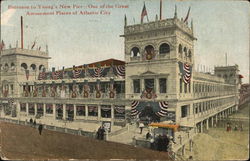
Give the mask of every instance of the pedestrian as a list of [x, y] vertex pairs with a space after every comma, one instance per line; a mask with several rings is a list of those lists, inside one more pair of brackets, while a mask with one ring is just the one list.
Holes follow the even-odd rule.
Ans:
[[104, 136], [105, 130], [103, 127], [100, 129], [100, 140], [104, 140]]
[[234, 131], [238, 131], [238, 128], [237, 123], [234, 128]]
[[240, 131], [243, 131], [243, 124], [241, 124], [240, 127]]
[[31, 117], [30, 119], [30, 123], [32, 126], [33, 122], [33, 119]]
[[39, 133], [41, 135], [43, 129], [43, 125], [41, 123], [38, 127]]
[[227, 127], [226, 131], [229, 132], [231, 129], [230, 123], [227, 123]]
[[35, 119], [33, 123], [34, 127], [36, 127], [36, 121]]
[[140, 133], [141, 135], [144, 127], [144, 125], [142, 121], [139, 125], [140, 131]]
[[100, 140], [101, 138], [101, 126], [100, 126], [97, 131], [97, 139]]
[[149, 131], [148, 132], [146, 135], [146, 138], [147, 140], [151, 138], [151, 135]]
[[150, 142], [150, 147], [153, 151], [155, 148], [155, 142], [154, 137], [151, 137]]

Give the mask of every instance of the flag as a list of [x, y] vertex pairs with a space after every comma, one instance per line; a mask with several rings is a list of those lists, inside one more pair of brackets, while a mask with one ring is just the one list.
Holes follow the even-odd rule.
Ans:
[[184, 22], [186, 22], [188, 20], [191, 7], [189, 7], [189, 9], [185, 19], [184, 18]]
[[34, 42], [31, 48], [32, 50], [35, 46], [36, 42], [34, 40]]
[[147, 12], [146, 8], [145, 3], [144, 4], [141, 15], [141, 23], [143, 23], [143, 20], [144, 16], [147, 16]]

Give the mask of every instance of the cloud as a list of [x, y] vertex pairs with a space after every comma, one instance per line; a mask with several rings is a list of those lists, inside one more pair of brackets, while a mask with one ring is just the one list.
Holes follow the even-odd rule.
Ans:
[[8, 9], [8, 10], [2, 13], [1, 16], [1, 25], [6, 26], [13, 26], [13, 24], [10, 24], [9, 21], [12, 16], [13, 16], [16, 11], [15, 9]]

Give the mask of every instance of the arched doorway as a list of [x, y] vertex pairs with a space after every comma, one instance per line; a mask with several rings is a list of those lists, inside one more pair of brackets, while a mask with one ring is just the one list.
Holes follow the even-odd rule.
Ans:
[[155, 113], [153, 110], [153, 107], [152, 107], [148, 105], [146, 106], [145, 106], [143, 110], [141, 112], [139, 116], [140, 120], [143, 121], [148, 122], [146, 123], [155, 122], [159, 122], [160, 120], [160, 119]]

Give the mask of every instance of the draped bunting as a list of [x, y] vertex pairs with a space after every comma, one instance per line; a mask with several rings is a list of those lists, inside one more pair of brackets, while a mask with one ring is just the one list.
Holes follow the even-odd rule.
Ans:
[[155, 92], [153, 92], [155, 91], [150, 89], [146, 90], [147, 89], [143, 90], [142, 94], [141, 95], [141, 99], [145, 99], [145, 98], [149, 99], [153, 99], [157, 98], [157, 96]]
[[73, 72], [73, 78], [80, 78], [81, 74], [83, 71], [80, 69], [74, 69]]
[[123, 106], [115, 106], [115, 108], [114, 108], [117, 113], [121, 113], [121, 114], [125, 113], [125, 107]]
[[110, 67], [103, 68], [99, 67], [98, 68], [90, 69], [88, 69], [88, 72], [91, 77], [105, 77], [109, 71], [110, 69]]
[[97, 106], [88, 106], [88, 111], [90, 112], [95, 111], [93, 112], [98, 112], [98, 110]]
[[118, 76], [125, 77], [125, 65], [118, 65], [114, 67], [114, 71], [113, 69], [115, 75]]
[[168, 112], [167, 107], [168, 109], [168, 103], [166, 101], [156, 102], [151, 101], [149, 102], [145, 102], [133, 101], [131, 104], [131, 116], [135, 116], [141, 113], [146, 106], [152, 107], [153, 112], [160, 117], [162, 117], [167, 116]]
[[193, 66], [191, 66], [186, 63], [183, 64], [182, 62], [178, 62], [180, 71], [182, 74], [184, 83], [189, 84], [191, 79], [192, 67]]
[[38, 80], [42, 80], [46, 79], [46, 73], [44, 72], [40, 72], [38, 76]]
[[37, 109], [43, 109], [43, 104], [37, 104]]
[[101, 110], [106, 111], [104, 112], [109, 111], [111, 110], [111, 106], [105, 105], [101, 105]]

